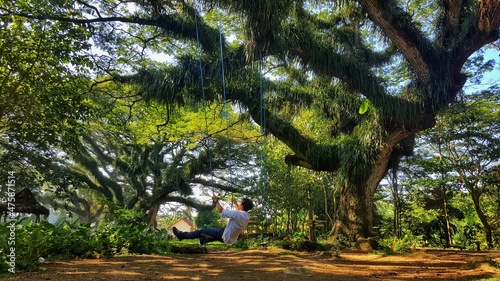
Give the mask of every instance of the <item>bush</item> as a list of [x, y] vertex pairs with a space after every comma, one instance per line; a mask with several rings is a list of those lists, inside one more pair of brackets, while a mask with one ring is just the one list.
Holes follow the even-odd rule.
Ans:
[[169, 252], [170, 246], [169, 242], [167, 241], [168, 235], [166, 230], [155, 229], [143, 224], [135, 226], [130, 224], [125, 226], [100, 230], [106, 233], [111, 231], [112, 233], [110, 242], [116, 247], [118, 253], [123, 253], [124, 248], [128, 253], [145, 254], [150, 254], [154, 253], [159, 254], [163, 254]]
[[[31, 219], [26, 218], [15, 221], [15, 238], [16, 244], [16, 271], [28, 271], [40, 269], [39, 258], [74, 258], [79, 257], [88, 258], [113, 255], [123, 253], [152, 254], [152, 253], [163, 254], [168, 252], [170, 248], [166, 231], [152, 228], [145, 225], [138, 225], [114, 226], [106, 225], [94, 230], [89, 226], [62, 220], [52, 224], [46, 221], [36, 223]], [[2, 242], [0, 246], [0, 269], [4, 272], [10, 269], [6, 255], [12, 246]], [[8, 241], [10, 230], [6, 227], [13, 222], [7, 222], [0, 225], [0, 241]]]
[[402, 238], [398, 239], [394, 237], [390, 237], [385, 239], [380, 240], [379, 243], [380, 247], [385, 251], [391, 253], [406, 253], [414, 251], [416, 248], [425, 244], [421, 236], [416, 236], [409, 234], [405, 234]]
[[[35, 223], [31, 218], [22, 218], [14, 222], [16, 226], [15, 235], [16, 270], [35, 270], [40, 267], [39, 258], [44, 257], [46, 258], [51, 257], [64, 258], [81, 256], [89, 252], [93, 247], [88, 239], [89, 227], [71, 224], [65, 221], [61, 221], [55, 224], [44, 221], [40, 223]], [[6, 222], [1, 225], [0, 232], [0, 240], [7, 241], [6, 238], [10, 235], [10, 231], [7, 227], [11, 222]], [[11, 246], [4, 243], [0, 247], [0, 252], [7, 252]], [[3, 267], [6, 263], [6, 258], [3, 254], [0, 263]]]

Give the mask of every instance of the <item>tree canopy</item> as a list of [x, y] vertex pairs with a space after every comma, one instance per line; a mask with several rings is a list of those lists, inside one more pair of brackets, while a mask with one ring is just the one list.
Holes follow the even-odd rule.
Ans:
[[[435, 126], [437, 113], [456, 101], [467, 79], [464, 66], [475, 52], [499, 39], [500, 5], [497, 1], [448, 1], [410, 2], [369, 0], [351, 1], [251, 0], [229, 1], [174, 1], [124, 2], [103, 0], [94, 2], [77, 1], [73, 3], [42, 1], [5, 1], [0, 7], [1, 19], [21, 19], [41, 23], [54, 22], [89, 32], [96, 47], [106, 54], [92, 56], [96, 81], [110, 80], [132, 86], [141, 99], [171, 106], [202, 101], [202, 90], [207, 101], [221, 101], [224, 97], [250, 115], [255, 122], [290, 148], [292, 152], [284, 158], [287, 164], [301, 166], [311, 170], [332, 172], [335, 176], [334, 182], [340, 189], [340, 201], [336, 216], [335, 234], [345, 234], [353, 239], [372, 235], [373, 197], [378, 184], [386, 174], [390, 163], [411, 149], [413, 134]], [[151, 62], [152, 52], [175, 56], [174, 62], [166, 65]], [[306, 123], [297, 116], [312, 116]], [[233, 16], [241, 21], [227, 23]]]

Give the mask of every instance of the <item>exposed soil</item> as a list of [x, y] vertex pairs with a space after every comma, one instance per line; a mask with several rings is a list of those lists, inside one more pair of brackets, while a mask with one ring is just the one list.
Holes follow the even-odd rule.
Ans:
[[266, 250], [252, 250], [242, 251], [209, 249], [207, 254], [176, 255], [166, 256], [143, 255], [120, 257], [105, 259], [89, 259], [45, 262], [46, 271], [19, 273], [8, 276], [3, 280], [69, 280], [73, 281], [86, 280], [209, 280], [228, 281], [261, 280], [265, 281], [290, 280], [340, 280], [344, 281], [385, 280], [477, 280], [492, 278], [487, 280], [500, 280], [500, 252], [438, 251], [421, 251], [409, 254], [385, 256], [351, 251], [342, 253], [338, 256], [330, 252], [312, 253]]

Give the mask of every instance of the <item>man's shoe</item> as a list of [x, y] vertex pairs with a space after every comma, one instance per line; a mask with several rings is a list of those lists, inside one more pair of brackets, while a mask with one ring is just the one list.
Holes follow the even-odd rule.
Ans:
[[173, 227], [173, 232], [176, 237], [181, 241], [183, 239], [182, 236], [182, 232], [177, 229], [176, 227]]

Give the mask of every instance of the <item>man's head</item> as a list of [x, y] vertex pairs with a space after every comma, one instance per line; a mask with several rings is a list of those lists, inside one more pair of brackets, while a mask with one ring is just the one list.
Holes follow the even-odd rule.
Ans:
[[242, 200], [240, 206], [242, 207], [243, 211], [247, 211], [247, 212], [253, 208], [253, 203], [250, 199], [246, 198], [245, 198], [243, 199]]

